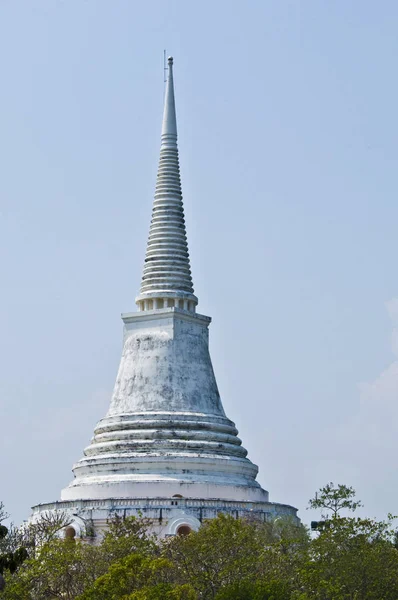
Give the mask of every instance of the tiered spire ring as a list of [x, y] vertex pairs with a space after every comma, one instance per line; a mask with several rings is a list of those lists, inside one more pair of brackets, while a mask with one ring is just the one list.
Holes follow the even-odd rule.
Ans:
[[194, 293], [188, 252], [180, 176], [173, 77], [173, 60], [170, 56], [168, 60], [168, 76], [166, 88], [161, 140], [160, 156], [152, 216], [140, 293], [136, 300], [139, 310], [154, 310], [174, 306], [194, 312], [197, 301]]

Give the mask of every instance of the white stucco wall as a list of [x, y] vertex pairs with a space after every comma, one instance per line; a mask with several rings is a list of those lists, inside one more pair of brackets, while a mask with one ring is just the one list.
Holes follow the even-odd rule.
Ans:
[[125, 318], [125, 330], [123, 351], [110, 408], [107, 416], [138, 412], [178, 411], [211, 414], [225, 416], [221, 402], [210, 358], [208, 332], [209, 318], [172, 309], [166, 309], [162, 311], [155, 311], [151, 316], [147, 313], [137, 313]]
[[208, 326], [211, 318], [174, 308], [125, 315], [124, 347], [110, 408], [105, 418], [97, 425], [92, 443], [85, 449], [84, 456], [74, 467], [75, 478], [62, 493], [62, 500], [121, 497], [152, 497], [180, 495], [190, 497], [215, 498], [244, 501], [268, 501], [268, 494], [255, 480], [258, 469], [247, 457], [234, 425], [225, 415], [217, 387], [208, 347]]

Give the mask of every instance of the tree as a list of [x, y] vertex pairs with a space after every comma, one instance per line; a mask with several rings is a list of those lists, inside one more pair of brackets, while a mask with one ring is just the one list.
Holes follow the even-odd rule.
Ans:
[[334, 517], [327, 528], [323, 529], [311, 543], [305, 568], [301, 572], [303, 587], [307, 592], [301, 597], [316, 600], [395, 600], [398, 596], [398, 552], [393, 543], [395, 534], [391, 521], [379, 522], [369, 519]]
[[41, 512], [38, 519], [24, 528], [24, 533], [26, 544], [34, 547], [58, 538], [61, 530], [68, 526], [72, 521], [70, 515], [65, 510], [58, 510], [54, 511], [49, 511]]
[[262, 545], [253, 533], [254, 526], [246, 522], [221, 514], [218, 518], [205, 523], [198, 532], [194, 532], [187, 536], [176, 536], [164, 544], [164, 551], [176, 568], [177, 581], [182, 583], [189, 582], [203, 598], [213, 598], [222, 587], [234, 580], [254, 576], [256, 569], [253, 559], [262, 550]]
[[[333, 514], [326, 522], [308, 548], [307, 560], [300, 573], [302, 594], [296, 596], [302, 600], [395, 600], [398, 596], [398, 552], [395, 546], [395, 529], [393, 525], [394, 518], [390, 515], [387, 521], [379, 522], [375, 520], [341, 516], [340, 511], [344, 509], [354, 511], [363, 504], [356, 500], [353, 488], [342, 485], [335, 486], [331, 483], [319, 491], [315, 498], [310, 501], [310, 507], [325, 509]], [[324, 518], [329, 518], [327, 513]]]
[[337, 517], [341, 510], [345, 509], [353, 512], [362, 505], [361, 501], [355, 499], [356, 492], [353, 488], [340, 484], [335, 487], [332, 481], [322, 488], [316, 493], [314, 498], [309, 500], [309, 508], [314, 509], [320, 508], [327, 511], [327, 512], [321, 516], [325, 519], [329, 519], [329, 510], [332, 514], [332, 517]]
[[197, 594], [189, 584], [179, 585], [159, 584], [153, 587], [146, 587], [129, 595], [126, 600], [198, 600]]
[[4, 508], [4, 504], [0, 502], [0, 592], [5, 589], [6, 582], [4, 576], [5, 571], [9, 571], [12, 575], [21, 566], [28, 556], [28, 552], [22, 544], [20, 535], [16, 528], [11, 524], [9, 528], [1, 524], [2, 521], [9, 517]]
[[129, 518], [125, 519], [115, 518], [109, 524], [109, 528], [99, 546], [94, 546], [78, 540], [62, 539], [57, 534], [60, 527], [69, 521], [55, 515], [36, 524], [24, 534], [31, 552], [29, 558], [17, 572], [8, 576], [4, 600], [41, 600], [47, 598], [59, 598], [63, 600], [73, 600], [90, 588], [97, 580], [107, 573], [111, 566], [137, 552], [145, 557], [155, 552], [159, 553], [159, 547], [155, 544], [154, 539], [148, 532], [148, 521], [144, 519]]
[[242, 582], [235, 583], [221, 589], [216, 595], [215, 600], [291, 600], [291, 590], [283, 582], [275, 581], [244, 581]]
[[2, 501], [0, 501], [0, 524], [9, 517], [9, 516], [5, 509], [4, 505]]
[[[8, 533], [8, 529], [4, 526], [1, 525], [1, 515], [2, 503], [0, 503], [0, 540], [4, 539]], [[3, 570], [1, 567], [2, 560], [3, 558], [1, 554], [0, 555], [0, 592], [4, 590], [5, 585], [5, 581], [3, 575]]]
[[147, 557], [134, 553], [111, 565], [107, 573], [98, 578], [90, 589], [89, 589], [77, 600], [163, 600], [167, 599], [196, 600], [197, 596], [190, 585], [174, 585], [168, 581], [169, 573], [173, 566], [167, 559], [159, 557], [155, 558]]
[[312, 540], [306, 529], [293, 520], [281, 518], [263, 522], [253, 517], [242, 519], [221, 515], [204, 523], [197, 533], [160, 540], [150, 533], [150, 521], [142, 518], [113, 519], [100, 544], [96, 546], [78, 540], [62, 539], [56, 534], [58, 523], [51, 519], [40, 538], [42, 542], [36, 546], [28, 546], [29, 558], [14, 555], [20, 546], [20, 532], [10, 527], [0, 543], [5, 561], [9, 560], [8, 552], [20, 562], [16, 564], [3, 563], [4, 578], [7, 584], [0, 596], [3, 600], [286, 600], [394, 600], [398, 597], [398, 553], [394, 518], [390, 516], [386, 521], [341, 516], [342, 510], [355, 510], [360, 504], [353, 489], [346, 486], [335, 486], [330, 483], [322, 489], [309, 504], [332, 515]]
[[133, 553], [148, 556], [153, 555], [159, 552], [156, 536], [150, 532], [151, 522], [149, 519], [132, 517], [123, 518], [116, 516], [108, 522], [108, 527], [101, 544], [102, 553], [106, 558], [108, 566], [113, 563], [128, 556]]
[[55, 539], [44, 543], [34, 557], [28, 559], [13, 576], [6, 577], [7, 584], [4, 595], [4, 600], [42, 600], [47, 598], [52, 599], [73, 600], [80, 594], [102, 574], [100, 558], [98, 548], [81, 542], [67, 539]]
[[231, 516], [221, 514], [217, 518], [205, 523], [198, 532], [193, 532], [188, 536], [177, 536], [169, 541], [164, 542], [164, 553], [175, 566], [175, 581], [179, 583], [189, 583], [196, 591], [200, 598], [217, 598], [217, 594], [235, 594], [236, 598], [245, 593], [253, 581], [270, 585], [277, 581], [281, 582], [280, 589], [286, 588], [285, 595], [276, 598], [290, 598], [289, 593], [293, 588], [297, 570], [296, 565], [301, 559], [302, 548], [309, 542], [304, 528], [287, 520], [280, 519], [279, 522], [264, 523], [251, 519], [236, 519]]

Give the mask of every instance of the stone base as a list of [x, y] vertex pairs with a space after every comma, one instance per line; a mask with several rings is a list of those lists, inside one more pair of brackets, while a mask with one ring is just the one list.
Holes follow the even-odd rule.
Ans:
[[[215, 518], [220, 514], [230, 514], [236, 518], [253, 516], [265, 521], [282, 516], [290, 517], [299, 523], [297, 515], [297, 509], [289, 505], [269, 502], [243, 502], [194, 498], [190, 499], [175, 497], [173, 498], [149, 498], [89, 500], [91, 499], [58, 502], [38, 505], [32, 508], [33, 512], [30, 521], [34, 522], [39, 518], [41, 513], [60, 511], [66, 512], [70, 516], [71, 524], [66, 528], [69, 537], [78, 537], [92, 543], [98, 543], [107, 527], [107, 523], [115, 516], [126, 517], [133, 516], [151, 519], [153, 525], [152, 530], [160, 537], [165, 537], [192, 530], [197, 531], [204, 521]], [[66, 531], [62, 531], [60, 535], [65, 535]]]

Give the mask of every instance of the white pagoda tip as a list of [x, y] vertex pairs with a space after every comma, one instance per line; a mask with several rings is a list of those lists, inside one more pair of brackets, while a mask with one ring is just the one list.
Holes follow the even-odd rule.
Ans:
[[173, 57], [168, 57], [168, 76], [165, 95], [159, 166], [149, 235], [140, 293], [136, 300], [139, 310], [152, 310], [175, 307], [194, 312], [198, 301], [194, 293], [190, 265], [183, 207], [178, 154], [176, 117], [173, 80]]
[[177, 133], [176, 116], [174, 92], [173, 71], [173, 57], [168, 57], [168, 76], [166, 85], [164, 109], [162, 129], [162, 136], [173, 136], [176, 141]]

